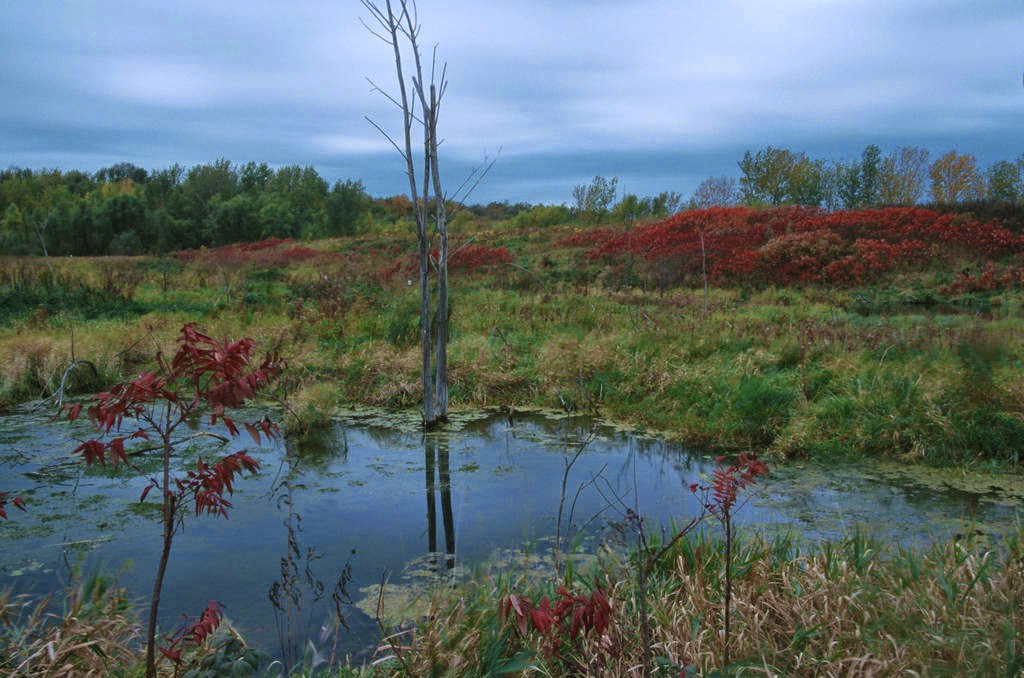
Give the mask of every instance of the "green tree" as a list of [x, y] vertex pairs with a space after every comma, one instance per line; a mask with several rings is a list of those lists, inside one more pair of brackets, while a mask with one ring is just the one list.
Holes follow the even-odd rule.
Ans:
[[570, 223], [572, 217], [572, 211], [565, 204], [553, 205], [546, 205], [540, 204], [518, 213], [514, 218], [513, 223], [518, 226], [540, 228]]
[[0, 220], [0, 251], [9, 254], [24, 254], [28, 252], [30, 247], [29, 229], [25, 218], [19, 206], [13, 202], [8, 204], [3, 216]]
[[787, 183], [788, 193], [787, 202], [798, 205], [815, 206], [825, 205], [832, 207], [834, 186], [825, 162], [821, 160], [812, 160], [800, 152], [794, 156], [794, 160]]
[[295, 211], [290, 203], [279, 194], [267, 192], [260, 196], [259, 203], [258, 219], [260, 226], [259, 238], [293, 238], [300, 232], [300, 215]]
[[1013, 162], [1004, 160], [994, 163], [987, 172], [988, 198], [994, 201], [1008, 203], [1017, 203], [1024, 200], [1024, 180], [1022, 176], [1024, 172], [1024, 155], [1017, 162]]
[[127, 180], [138, 185], [142, 185], [146, 183], [148, 179], [148, 173], [145, 169], [138, 167], [131, 163], [127, 162], [121, 162], [106, 168], [102, 168], [95, 173], [94, 177], [97, 182], [110, 183], [116, 183]]
[[333, 236], [355, 235], [359, 230], [360, 224], [364, 222], [370, 208], [370, 197], [366, 192], [361, 181], [346, 180], [335, 182], [326, 201], [326, 235]]
[[858, 202], [858, 207], [877, 207], [880, 203], [880, 186], [882, 167], [882, 157], [881, 150], [877, 145], [871, 144], [865, 147], [862, 153], [860, 165], [860, 194]]
[[184, 169], [180, 164], [175, 164], [170, 167], [162, 170], [154, 170], [151, 174], [150, 179], [145, 188], [145, 198], [149, 209], [176, 209], [180, 210], [182, 201], [182, 179], [185, 173]]
[[238, 185], [238, 176], [230, 162], [224, 159], [220, 159], [209, 165], [198, 165], [189, 169], [182, 185], [182, 192], [185, 216], [191, 221], [191, 227], [197, 232], [202, 232], [208, 217], [214, 207], [215, 198], [221, 201], [228, 200], [236, 194]]
[[[111, 254], [136, 254], [143, 248], [137, 231], [143, 226], [146, 212], [145, 205], [141, 199], [131, 194], [119, 194], [111, 197], [103, 201], [96, 212], [94, 227], [88, 239], [90, 252], [97, 255]], [[117, 246], [111, 252], [111, 244], [116, 240]]]
[[95, 182], [87, 173], [78, 170], [71, 170], [63, 174], [62, 180], [70, 194], [76, 197], [86, 197], [97, 188]]
[[254, 194], [259, 194], [267, 189], [267, 187], [274, 175], [274, 171], [265, 163], [257, 163], [250, 161], [243, 166], [239, 173], [239, 189], [243, 192]]
[[672, 191], [666, 191], [660, 193], [652, 198], [651, 209], [651, 216], [658, 218], [663, 218], [674, 214], [679, 211], [682, 205], [682, 197], [678, 192]]
[[76, 250], [78, 238], [75, 232], [75, 221], [76, 207], [74, 202], [67, 196], [59, 200], [47, 210], [43, 219], [42, 233], [46, 244], [46, 251], [52, 255], [63, 255], [76, 254]]
[[279, 168], [267, 184], [267, 192], [288, 206], [287, 214], [291, 215], [290, 223], [266, 224], [271, 230], [264, 235], [274, 235], [278, 237], [318, 237], [324, 234], [326, 227], [326, 205], [328, 194], [328, 183], [311, 167], [301, 167], [295, 165]]
[[835, 195], [844, 209], [855, 209], [862, 206], [862, 198], [863, 192], [862, 185], [861, 162], [854, 161], [849, 163], [837, 162], [835, 166]]
[[753, 154], [747, 150], [739, 164], [742, 174], [739, 182], [741, 196], [743, 203], [752, 206], [764, 204], [773, 205], [781, 205], [791, 201], [790, 181], [799, 158], [787, 149], [777, 149], [770, 146]]
[[260, 239], [262, 235], [262, 231], [259, 215], [259, 200], [243, 192], [222, 202], [218, 201], [209, 218], [209, 233], [212, 244], [219, 245], [242, 242], [254, 242]]
[[572, 193], [577, 219], [583, 223], [592, 224], [597, 224], [602, 222], [607, 218], [614, 203], [618, 184], [618, 178], [614, 176], [611, 180], [599, 175], [594, 177], [590, 184], [579, 184], [574, 187]]

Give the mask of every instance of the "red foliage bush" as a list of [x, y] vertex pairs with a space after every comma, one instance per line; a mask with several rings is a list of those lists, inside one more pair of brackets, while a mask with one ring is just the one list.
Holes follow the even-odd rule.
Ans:
[[612, 613], [611, 603], [603, 589], [596, 587], [589, 596], [570, 593], [564, 586], [557, 589], [558, 596], [553, 605], [546, 595], [539, 603], [533, 603], [530, 599], [511, 594], [500, 603], [505, 618], [514, 617], [514, 621], [521, 635], [525, 637], [531, 628], [545, 638], [545, 653], [550, 657], [560, 656], [564, 652], [566, 644], [575, 644], [579, 636], [593, 632], [596, 637], [605, 641], [600, 644], [602, 650], [608, 651], [610, 647], [607, 639], [602, 638], [610, 626]]
[[791, 285], [822, 282], [847, 285], [875, 282], [891, 271], [917, 266], [931, 258], [947, 261], [966, 256], [991, 260], [1024, 251], [1024, 236], [1013, 233], [994, 220], [983, 222], [968, 215], [941, 214], [933, 210], [915, 207], [830, 212], [808, 207], [787, 207], [764, 209], [741, 207], [723, 208], [684, 211], [662, 221], [625, 232], [602, 229], [574, 235], [558, 243], [563, 246], [591, 245], [586, 257], [591, 261], [620, 262], [627, 256], [639, 257], [661, 272], [671, 265], [678, 280], [701, 275], [706, 264], [708, 278], [715, 283]]
[[295, 241], [291, 239], [272, 238], [258, 242], [230, 244], [211, 249], [187, 250], [179, 251], [173, 254], [181, 263], [198, 262], [230, 268], [242, 268], [248, 266], [259, 268], [275, 268], [284, 267], [326, 255], [322, 252], [304, 246], [294, 245]]
[[989, 261], [978, 275], [972, 275], [967, 271], [960, 272], [951, 284], [939, 288], [939, 293], [945, 295], [957, 295], [980, 292], [987, 292], [1024, 286], [1024, 266], [1002, 269]]
[[[464, 271], [473, 271], [492, 266], [506, 265], [512, 262], [511, 254], [506, 247], [497, 247], [493, 248], [483, 245], [466, 244], [458, 247], [450, 247], [448, 265], [449, 272]], [[377, 271], [375, 278], [381, 281], [389, 281], [399, 277], [406, 277], [412, 279], [418, 277], [418, 255], [410, 254], [396, 260]], [[432, 262], [437, 262], [440, 251], [436, 248], [429, 251], [429, 255]]]

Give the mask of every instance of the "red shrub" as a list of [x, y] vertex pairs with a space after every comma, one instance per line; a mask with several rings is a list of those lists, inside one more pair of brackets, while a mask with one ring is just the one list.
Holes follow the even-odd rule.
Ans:
[[919, 207], [860, 210], [829, 213], [816, 208], [786, 207], [760, 210], [742, 207], [685, 211], [657, 223], [635, 228], [628, 233], [603, 231], [574, 235], [562, 243], [574, 245], [593, 242], [586, 259], [610, 262], [622, 261], [628, 254], [656, 264], [663, 273], [669, 265], [677, 280], [700, 275], [705, 261], [709, 279], [717, 283], [747, 284], [762, 283], [781, 285], [814, 283], [855, 284], [877, 281], [891, 271], [918, 265], [928, 256], [950, 259], [967, 254], [989, 259], [1024, 251], [1024, 238], [1007, 230], [997, 221], [981, 222], [968, 215], [950, 215]]

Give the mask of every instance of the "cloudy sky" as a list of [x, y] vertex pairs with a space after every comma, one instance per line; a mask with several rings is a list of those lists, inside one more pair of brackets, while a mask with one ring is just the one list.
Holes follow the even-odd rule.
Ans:
[[[471, 201], [569, 202], [572, 186], [598, 175], [617, 176], [624, 190], [646, 196], [670, 189], [688, 196], [706, 175], [737, 175], [743, 151], [775, 146], [835, 160], [855, 157], [870, 142], [888, 152], [902, 145], [924, 146], [935, 155], [951, 150], [976, 155], [982, 165], [1024, 154], [1024, 0], [419, 0], [422, 44], [448, 62], [449, 90], [442, 109], [442, 168], [450, 194], [472, 167], [497, 154], [497, 163]], [[397, 111], [367, 83], [367, 77], [390, 90], [395, 78], [389, 48], [360, 25], [367, 13], [357, 0], [0, 0], [0, 166], [94, 170], [124, 160], [150, 169], [214, 161], [314, 165], [327, 179], [361, 179], [374, 196], [402, 192], [407, 185], [397, 153], [364, 117], [397, 132]]]

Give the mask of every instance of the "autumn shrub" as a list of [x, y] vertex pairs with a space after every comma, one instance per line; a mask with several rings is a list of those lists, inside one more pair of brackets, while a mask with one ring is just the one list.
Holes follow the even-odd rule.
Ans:
[[587, 259], [612, 265], [629, 257], [639, 257], [649, 263], [654, 278], [674, 284], [682, 282], [694, 283], [706, 274], [713, 283], [731, 285], [797, 285], [820, 283], [855, 285], [879, 281], [892, 271], [912, 269], [931, 261], [948, 263], [965, 257], [991, 261], [1024, 251], [1024, 238], [995, 221], [982, 222], [967, 215], [944, 214], [919, 207], [827, 212], [814, 208], [775, 208], [758, 210], [744, 207], [684, 211], [660, 222], [623, 231], [599, 230], [566, 237], [558, 244], [563, 247], [589, 246]]
[[[148, 480], [139, 499], [143, 502], [154, 488], [160, 500], [162, 547], [153, 586], [146, 632], [146, 676], [156, 676], [156, 633], [160, 596], [175, 534], [182, 528], [187, 511], [227, 517], [236, 478], [259, 470], [259, 463], [242, 449], [210, 464], [199, 457], [195, 469], [180, 477], [171, 476], [171, 456], [181, 443], [179, 431], [195, 425], [202, 414], [208, 416], [210, 427], [221, 421], [230, 439], [240, 435], [240, 424], [259, 445], [262, 436], [275, 437], [278, 427], [266, 418], [257, 422], [235, 421], [229, 414], [257, 396], [284, 367], [276, 353], [268, 354], [259, 366], [251, 363], [255, 342], [250, 339], [216, 341], [190, 323], [181, 328], [177, 350], [169, 362], [158, 353], [159, 367], [95, 395], [86, 413], [100, 437], [82, 442], [72, 453], [81, 454], [86, 464], [121, 466], [143, 473], [127, 456], [135, 440], [151, 440], [156, 444], [149, 448], [160, 458], [160, 471]], [[181, 635], [172, 635], [168, 646], [159, 648], [163, 655], [180, 665], [184, 644], [201, 644], [220, 624], [219, 605], [210, 604], [199, 621]], [[82, 411], [81, 403], [64, 405], [68, 418], [74, 421]]]

